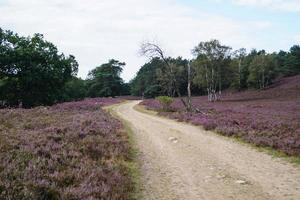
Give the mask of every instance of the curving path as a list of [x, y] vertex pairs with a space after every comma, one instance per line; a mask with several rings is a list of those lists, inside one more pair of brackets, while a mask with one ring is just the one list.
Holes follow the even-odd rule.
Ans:
[[292, 165], [278, 158], [273, 158], [269, 155], [258, 151], [248, 146], [204, 130], [198, 127], [148, 114], [139, 112], [133, 108], [140, 102], [138, 101], [130, 101], [130, 102], [112, 107], [115, 113], [120, 117], [127, 121], [134, 132], [133, 137], [139, 151], [139, 156], [142, 177], [141, 178], [143, 199], [164, 200], [178, 199], [191, 200], [225, 200], [230, 199], [239, 200], [260, 200], [265, 199], [288, 200], [300, 200], [300, 168]]

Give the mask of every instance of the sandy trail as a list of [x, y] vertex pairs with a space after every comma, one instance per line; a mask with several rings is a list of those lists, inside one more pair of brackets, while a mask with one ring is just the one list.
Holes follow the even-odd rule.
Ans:
[[134, 133], [134, 139], [139, 151], [139, 158], [141, 166], [142, 199], [179, 199], [194, 200], [192, 199], [215, 200], [238, 199], [245, 200], [249, 199], [254, 200], [266, 199], [287, 200], [300, 200], [300, 168], [294, 166], [278, 158], [272, 158], [271, 156], [249, 147], [217, 135], [211, 132], [205, 131], [198, 127], [143, 113], [136, 111], [134, 108], [140, 101], [132, 101], [127, 103], [116, 106], [113, 109], [118, 115], [129, 123]]

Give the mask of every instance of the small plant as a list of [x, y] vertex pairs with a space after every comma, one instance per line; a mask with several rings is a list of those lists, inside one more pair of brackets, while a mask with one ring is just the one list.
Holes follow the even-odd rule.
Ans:
[[173, 103], [174, 99], [170, 97], [166, 96], [158, 96], [160, 97], [156, 97], [156, 101], [157, 99], [160, 103], [162, 107], [163, 111], [171, 111], [171, 104]]

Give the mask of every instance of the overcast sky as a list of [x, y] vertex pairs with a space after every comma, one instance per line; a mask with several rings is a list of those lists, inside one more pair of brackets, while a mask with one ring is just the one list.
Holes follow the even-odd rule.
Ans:
[[170, 56], [180, 56], [191, 59], [191, 49], [201, 41], [206, 41], [214, 38], [218, 39], [224, 44], [237, 48], [245, 47], [250, 50], [251, 48], [264, 49], [268, 51], [288, 50], [292, 45], [300, 43], [300, 0], [117, 0], [0, 0], [0, 28], [11, 30], [25, 36], [40, 33], [44, 34], [45, 38], [58, 46], [59, 50], [67, 54], [73, 54], [79, 63], [79, 76], [85, 78], [89, 70], [113, 58], [127, 63], [122, 76], [126, 81], [132, 79], [137, 71], [148, 60], [138, 55], [139, 46], [142, 41], [149, 40], [158, 41]]

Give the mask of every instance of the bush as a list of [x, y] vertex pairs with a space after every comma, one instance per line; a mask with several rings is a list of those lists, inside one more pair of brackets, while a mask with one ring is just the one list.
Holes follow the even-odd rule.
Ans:
[[155, 99], [158, 100], [163, 108], [164, 111], [170, 111], [171, 109], [171, 104], [173, 103], [174, 99], [170, 97], [166, 96], [160, 96]]

